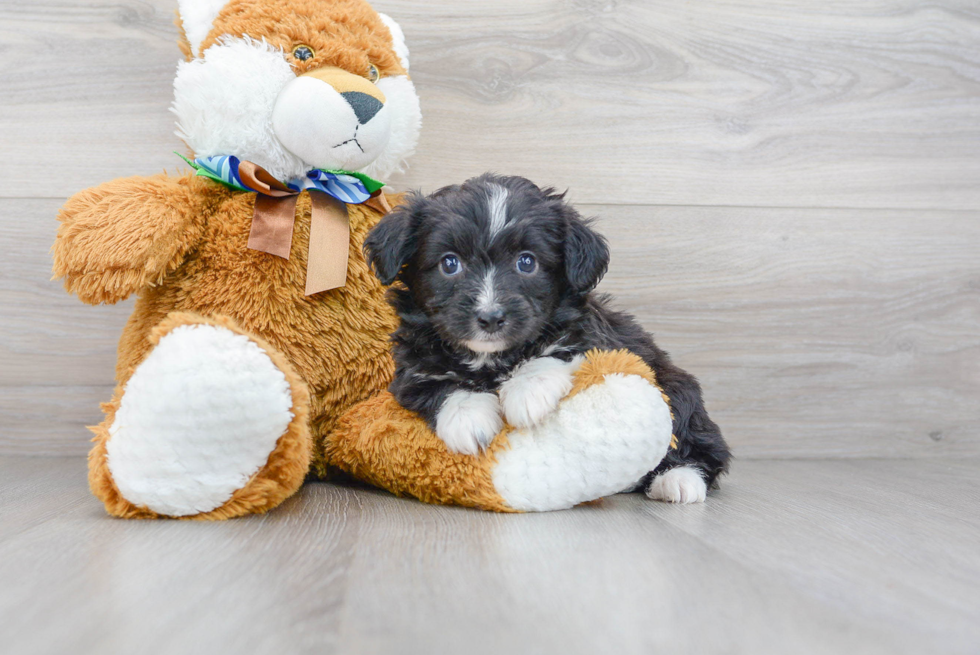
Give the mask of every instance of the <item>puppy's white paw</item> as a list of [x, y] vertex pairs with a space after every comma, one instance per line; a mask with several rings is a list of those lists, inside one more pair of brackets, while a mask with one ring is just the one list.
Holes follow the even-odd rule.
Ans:
[[450, 451], [464, 454], [475, 455], [488, 446], [503, 426], [499, 399], [494, 393], [480, 393], [463, 390], [457, 390], [448, 397], [439, 411], [436, 421], [436, 432], [446, 445]]
[[684, 504], [688, 503], [705, 502], [707, 487], [702, 475], [696, 468], [684, 466], [671, 469], [657, 476], [650, 484], [646, 491], [646, 495], [651, 499]]
[[570, 362], [564, 362], [552, 357], [541, 357], [530, 360], [519, 367], [509, 379], [502, 384], [499, 391], [501, 404], [508, 423], [519, 428], [526, 428], [537, 424], [546, 416], [555, 410], [560, 402], [572, 388], [574, 374], [583, 361], [583, 357], [577, 357]]

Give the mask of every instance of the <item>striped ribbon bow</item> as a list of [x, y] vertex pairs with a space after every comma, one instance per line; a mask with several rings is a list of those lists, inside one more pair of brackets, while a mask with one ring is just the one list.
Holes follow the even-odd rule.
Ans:
[[233, 156], [217, 156], [190, 160], [181, 156], [198, 174], [237, 190], [257, 193], [248, 247], [289, 260], [297, 199], [300, 193], [307, 191], [311, 198], [311, 220], [307, 266], [306, 295], [344, 286], [346, 281], [350, 237], [347, 204], [370, 204], [383, 213], [391, 210], [380, 190], [383, 184], [361, 173], [313, 169], [302, 178], [295, 178], [283, 184], [260, 166]]

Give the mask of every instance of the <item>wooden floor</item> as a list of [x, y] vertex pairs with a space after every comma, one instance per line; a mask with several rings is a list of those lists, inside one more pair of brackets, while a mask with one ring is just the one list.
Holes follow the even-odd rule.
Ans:
[[226, 653], [704, 653], [847, 653], [980, 653], [980, 460], [743, 461], [705, 505], [671, 506], [629, 494], [565, 512], [517, 516], [429, 506], [369, 489], [312, 484], [270, 515], [217, 523], [120, 521], [107, 518], [85, 487], [83, 458], [0, 458], [0, 651], [6, 654], [70, 652], [74, 655]]

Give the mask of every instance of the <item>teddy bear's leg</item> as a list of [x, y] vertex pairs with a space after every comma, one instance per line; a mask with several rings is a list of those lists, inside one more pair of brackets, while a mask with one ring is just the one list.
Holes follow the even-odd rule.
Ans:
[[149, 336], [154, 348], [117, 389], [112, 401], [104, 406], [106, 419], [94, 429], [96, 442], [89, 456], [89, 484], [111, 515], [126, 517], [179, 517], [219, 519], [266, 511], [276, 506], [299, 488], [309, 468], [311, 441], [308, 423], [309, 397], [306, 384], [297, 376], [285, 358], [267, 343], [238, 329], [230, 320], [218, 317], [208, 319], [188, 314], [170, 314]]
[[352, 407], [343, 417], [325, 445], [330, 462], [359, 478], [400, 495], [407, 494], [431, 503], [456, 504], [504, 512], [564, 509], [628, 489], [659, 464], [671, 443], [672, 420], [668, 403], [657, 385], [652, 371], [637, 356], [624, 352], [590, 352], [574, 375], [571, 390], [555, 411], [530, 428], [504, 430], [479, 457], [450, 452], [420, 417], [401, 407], [388, 391]]

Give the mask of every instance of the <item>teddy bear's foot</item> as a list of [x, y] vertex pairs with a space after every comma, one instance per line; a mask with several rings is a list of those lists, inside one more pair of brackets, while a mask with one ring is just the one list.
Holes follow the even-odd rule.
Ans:
[[524, 511], [546, 511], [563, 509], [624, 490], [657, 466], [667, 451], [671, 439], [672, 421], [670, 409], [659, 388], [652, 384], [652, 374], [637, 358], [622, 352], [592, 352], [575, 375], [575, 386], [557, 410], [532, 427], [511, 432], [508, 436], [509, 447], [498, 452], [493, 474], [494, 488], [511, 508]]
[[107, 407], [106, 420], [96, 430], [96, 446], [90, 456], [90, 483], [112, 514], [123, 516], [154, 516], [220, 518], [264, 511], [280, 503], [300, 486], [309, 466], [308, 397], [305, 384], [294, 374], [286, 361], [269, 345], [242, 332], [229, 321], [177, 314], [171, 316], [153, 332], [154, 347]]

